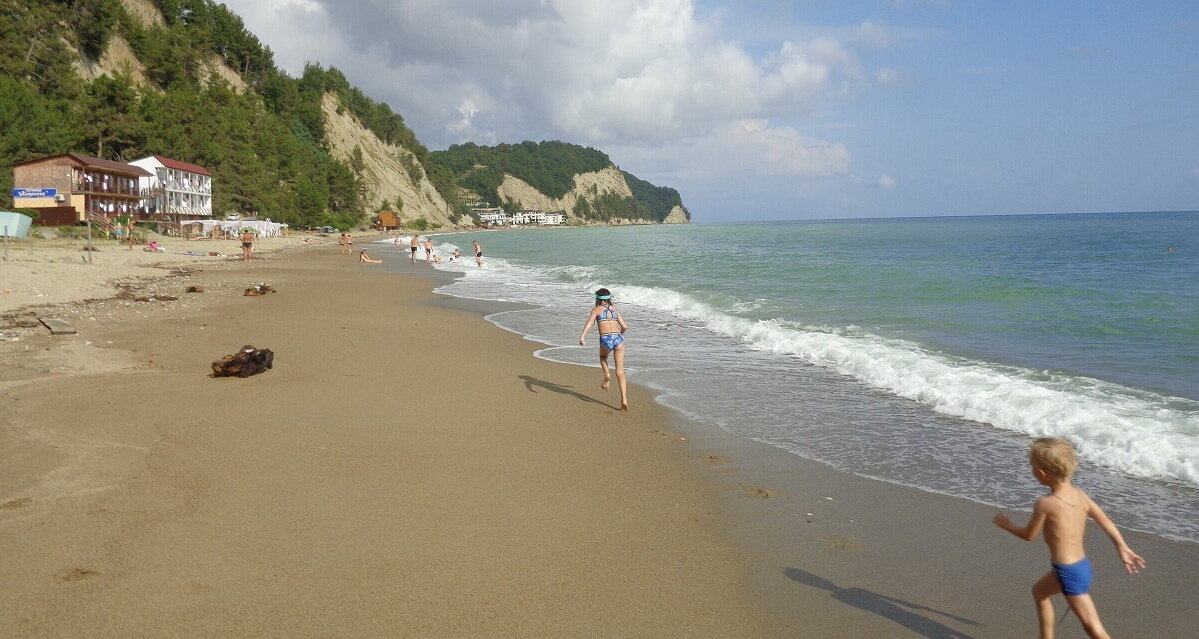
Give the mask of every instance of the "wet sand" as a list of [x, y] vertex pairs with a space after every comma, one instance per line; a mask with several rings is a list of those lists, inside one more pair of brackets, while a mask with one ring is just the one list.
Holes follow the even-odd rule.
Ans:
[[[48, 637], [611, 636], [618, 637], [773, 636], [774, 624], [748, 594], [746, 565], [722, 531], [714, 492], [687, 463], [679, 436], [664, 429], [668, 416], [643, 389], [633, 390], [636, 413], [618, 415], [614, 395], [602, 393], [593, 371], [536, 360], [530, 343], [463, 312], [432, 306], [429, 280], [392, 273], [393, 264], [361, 265], [330, 248], [256, 265], [253, 271], [205, 273], [171, 283], [208, 282], [205, 303], [178, 314], [171, 306], [114, 308], [70, 337], [28, 333], [3, 354], [28, 363], [7, 378], [1, 399], [10, 410], [0, 442], [0, 544], [8, 551], [0, 593], [0, 635]], [[276, 351], [275, 370], [246, 379], [208, 377], [209, 363], [245, 343]], [[264, 280], [280, 293], [243, 298], [241, 288]]]
[[[1049, 566], [1043, 544], [1023, 542], [990, 525], [991, 507], [862, 478], [683, 419], [653, 404], [651, 391], [633, 386], [633, 414], [616, 413], [617, 394], [599, 391], [597, 370], [536, 360], [536, 345], [480, 319], [498, 305], [432, 295], [439, 274], [386, 253], [384, 265], [360, 265], [330, 247], [255, 265], [176, 278], [163, 288], [203, 282], [209, 293], [168, 305], [101, 305], [80, 311], [86, 330], [71, 338], [28, 332], [19, 343], [0, 344], [0, 356], [15, 363], [0, 379], [0, 401], [12, 408], [0, 437], [0, 544], [9, 551], [0, 591], [0, 635], [49, 637], [214, 636], [1023, 637], [1036, 634], [1028, 588]], [[1193, 592], [1199, 547], [1126, 531], [1130, 544], [1150, 562], [1142, 576], [1124, 576], [1105, 538], [1094, 529], [1087, 545], [1097, 571], [1095, 599], [1113, 637], [1188, 637], [1196, 613]], [[245, 343], [276, 350], [276, 370], [248, 379], [210, 379], [208, 363]], [[242, 297], [240, 289], [263, 280], [278, 288], [276, 296]], [[1059, 637], [1084, 636], [1072, 615], [1061, 624]]]

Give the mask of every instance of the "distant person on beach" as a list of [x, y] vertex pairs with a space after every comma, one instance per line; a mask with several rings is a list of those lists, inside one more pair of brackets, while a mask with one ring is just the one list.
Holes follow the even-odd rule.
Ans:
[[426, 256], [426, 261], [432, 262], [433, 243], [430, 237], [426, 237], [424, 244], [424, 248]]
[[596, 324], [600, 335], [599, 356], [603, 377], [601, 388], [606, 391], [609, 387], [611, 377], [607, 358], [612, 352], [615, 365], [615, 369], [621, 400], [620, 410], [629, 411], [627, 399], [627, 386], [624, 368], [624, 334], [628, 328], [626, 322], [611, 302], [612, 295], [608, 289], [602, 288], [595, 292], [595, 305], [592, 309], [579, 337], [579, 344], [585, 347], [585, 337], [592, 324]]
[[419, 247], [419, 235], [415, 234], [410, 238], [410, 248], [411, 254], [410, 261], [415, 264], [416, 258], [417, 251]]
[[456, 247], [453, 252], [448, 261], [451, 262], [456, 262], [460, 257], [460, 252]]
[[483, 266], [483, 252], [480, 244], [476, 241], [472, 241], [473, 246], [475, 250], [475, 257], [478, 268]]
[[253, 248], [255, 241], [255, 235], [247, 228], [242, 231], [240, 238], [243, 254], [243, 261], [251, 261]]
[[1050, 494], [1037, 500], [1028, 525], [1021, 527], [1015, 526], [1005, 514], [997, 514], [993, 520], [996, 525], [1025, 540], [1032, 541], [1044, 530], [1045, 540], [1051, 554], [1051, 570], [1035, 583], [1032, 590], [1037, 609], [1042, 639], [1051, 639], [1054, 635], [1055, 616], [1051, 596], [1061, 593], [1082, 624], [1088, 636], [1094, 638], [1108, 638], [1089, 592], [1093, 573], [1084, 549], [1084, 538], [1088, 517], [1094, 520], [1112, 541], [1128, 573], [1135, 574], [1146, 565], [1144, 560], [1127, 546], [1119, 531], [1098, 505], [1084, 492], [1071, 484], [1077, 465], [1075, 450], [1067, 441], [1056, 438], [1039, 438], [1032, 444], [1030, 455], [1032, 473], [1038, 482], [1050, 488]]
[[349, 254], [350, 250], [347, 235], [346, 233], [341, 233], [339, 236], [339, 251], [344, 254]]
[[382, 263], [382, 259], [374, 259], [370, 258], [365, 249], [360, 251], [360, 262], [371, 263]]

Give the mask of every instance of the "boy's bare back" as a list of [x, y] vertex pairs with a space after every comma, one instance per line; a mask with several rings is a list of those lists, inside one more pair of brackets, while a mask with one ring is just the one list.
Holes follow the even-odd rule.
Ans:
[[1061, 564], [1071, 564], [1079, 561], [1085, 557], [1084, 541], [1088, 517], [1093, 516], [1094, 503], [1085, 492], [1071, 485], [1067, 485], [1060, 488], [1053, 493], [1039, 499], [1034, 508], [1034, 519], [1038, 510], [1045, 513], [1044, 534], [1045, 542], [1051, 552], [1051, 561]]

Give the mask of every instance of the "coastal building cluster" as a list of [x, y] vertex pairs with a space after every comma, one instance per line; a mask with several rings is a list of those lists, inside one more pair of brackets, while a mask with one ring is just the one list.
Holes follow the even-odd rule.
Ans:
[[522, 210], [513, 213], [509, 213], [500, 208], [476, 208], [471, 210], [480, 220], [485, 226], [492, 227], [515, 226], [561, 226], [565, 220], [565, 211]]
[[204, 167], [156, 155], [142, 158], [126, 163], [74, 153], [66, 153], [13, 163], [13, 207], [37, 210], [39, 226], [62, 226], [90, 222], [102, 228], [111, 228], [118, 218], [157, 222], [169, 229], [191, 221], [212, 218], [213, 177]]

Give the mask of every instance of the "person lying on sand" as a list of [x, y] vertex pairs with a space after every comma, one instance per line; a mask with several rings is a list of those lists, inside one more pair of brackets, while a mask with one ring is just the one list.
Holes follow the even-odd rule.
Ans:
[[382, 259], [374, 259], [370, 258], [365, 250], [361, 250], [360, 255], [360, 262], [369, 263], [382, 263]]

